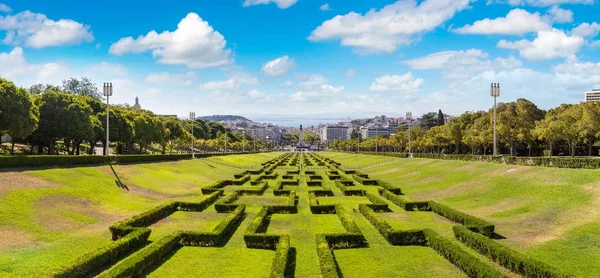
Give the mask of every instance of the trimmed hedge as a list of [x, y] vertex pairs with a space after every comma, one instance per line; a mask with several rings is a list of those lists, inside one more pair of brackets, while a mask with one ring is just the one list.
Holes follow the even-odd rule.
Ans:
[[290, 249], [290, 239], [289, 235], [281, 235], [276, 247], [275, 256], [272, 264], [270, 278], [282, 278], [286, 277], [286, 271], [288, 266], [290, 262], [289, 263], [290, 255], [289, 257]]
[[220, 213], [229, 212], [231, 212], [235, 210], [238, 206], [238, 205], [232, 203], [236, 201], [241, 195], [242, 197], [242, 192], [240, 191], [236, 191], [231, 194], [227, 196], [219, 201], [215, 203], [215, 210]]
[[352, 177], [354, 180], [364, 185], [379, 185], [377, 180], [369, 179], [367, 178], [369, 177], [364, 177], [367, 175], [361, 175], [353, 174]]
[[490, 278], [509, 277], [481, 261], [476, 257], [468, 253], [460, 247], [448, 239], [447, 239], [430, 229], [424, 229], [424, 234], [429, 246], [435, 250], [453, 264], [463, 271], [470, 277], [488, 277]]
[[453, 221], [465, 225], [469, 229], [473, 231], [477, 232], [489, 237], [494, 233], [495, 226], [489, 222], [479, 218], [466, 214], [454, 209], [444, 205], [438, 203], [433, 201], [429, 201], [429, 205], [432, 211], [448, 219]]
[[401, 197], [387, 190], [383, 190], [380, 192], [381, 196], [382, 196], [391, 201], [395, 204], [402, 208], [406, 211], [431, 211], [431, 209], [428, 201], [422, 201], [418, 202], [408, 201]]
[[478, 251], [489, 258], [493, 261], [514, 272], [522, 275], [526, 277], [530, 277], [535, 278], [540, 277], [555, 278], [572, 277], [555, 268], [509, 248], [498, 243], [482, 235], [473, 232], [463, 226], [454, 226], [453, 231], [457, 239], [469, 247]]
[[320, 205], [318, 201], [315, 193], [313, 192], [309, 192], [309, 203], [311, 211], [314, 214], [331, 214], [336, 213], [336, 209], [335, 205]]
[[336, 180], [335, 183], [336, 187], [346, 196], [364, 196], [366, 193], [366, 191], [361, 189], [353, 188], [352, 187], [354, 186], [346, 186], [345, 183], [338, 180]]
[[51, 276], [56, 278], [79, 277], [86, 277], [98, 269], [105, 266], [116, 262], [124, 256], [132, 253], [145, 245], [151, 232], [148, 228], [139, 228], [124, 237], [108, 245], [81, 257], [72, 263], [54, 272]]
[[321, 274], [323, 278], [336, 278], [341, 276], [338, 273], [338, 269], [336, 261], [332, 251], [329, 246], [329, 244], [324, 234], [317, 234], [315, 236], [317, 253], [319, 260]]
[[391, 211], [389, 208], [387, 203], [376, 195], [367, 192], [366, 197], [373, 203], [368, 206], [370, 207], [376, 212], [387, 212]]
[[359, 210], [390, 244], [395, 245], [425, 245], [426, 243], [425, 235], [423, 234], [423, 230], [412, 229], [410, 230], [395, 230], [386, 222], [368, 205], [360, 204], [359, 206]]

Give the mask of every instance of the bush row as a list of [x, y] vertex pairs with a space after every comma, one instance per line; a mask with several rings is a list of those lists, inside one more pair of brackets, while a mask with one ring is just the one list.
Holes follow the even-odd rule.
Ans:
[[173, 201], [161, 205], [155, 208], [138, 215], [132, 217], [118, 222], [110, 226], [109, 228], [112, 234], [112, 239], [115, 240], [126, 235], [135, 230], [135, 227], [146, 227], [170, 215], [174, 212], [179, 210], [192, 211], [201, 211], [216, 201], [221, 193], [222, 192], [215, 192], [200, 200], [198, 203]]
[[401, 188], [397, 187], [396, 187], [385, 181], [381, 180], [377, 180], [377, 184], [382, 188], [391, 192], [394, 194], [399, 195], [403, 195]]
[[54, 272], [51, 276], [58, 278], [77, 277], [85, 277], [89, 276], [95, 271], [105, 266], [116, 262], [123, 257], [132, 253], [145, 245], [151, 232], [148, 228], [139, 228], [124, 237], [108, 245], [81, 257], [72, 263]]
[[229, 195], [219, 201], [215, 203], [215, 210], [220, 213], [231, 212], [235, 210], [235, 209], [239, 206], [232, 203], [238, 200], [241, 195], [242, 197], [242, 192], [240, 191], [235, 191]]
[[270, 278], [283, 278], [288, 276], [286, 272], [290, 263], [290, 239], [289, 235], [281, 235], [276, 247], [276, 251], [274, 259], [272, 264]]
[[376, 212], [389, 212], [390, 210], [387, 203], [376, 195], [367, 192], [366, 196], [372, 204], [368, 206]]
[[381, 196], [382, 196], [391, 201], [395, 204], [402, 208], [406, 211], [431, 211], [431, 209], [429, 205], [429, 202], [425, 201], [420, 201], [416, 202], [412, 201], [408, 201], [401, 197], [385, 189], [380, 191]]
[[227, 240], [235, 231], [237, 227], [243, 219], [245, 212], [245, 205], [239, 205], [236, 209], [220, 222], [218, 226], [210, 232], [185, 231], [181, 240], [181, 244], [185, 246], [201, 246], [210, 247], [223, 246]]
[[471, 248], [476, 250], [488, 257], [493, 261], [512, 271], [527, 277], [541, 277], [554, 278], [571, 277], [557, 269], [502, 245], [482, 235], [473, 232], [463, 226], [454, 226], [453, 229], [456, 238]]
[[378, 215], [369, 205], [362, 204], [358, 206], [361, 212], [390, 244], [395, 245], [425, 245], [426, 243], [425, 237], [422, 230], [418, 230], [414, 229], [410, 230], [397, 230], [393, 228]]
[[482, 234], [489, 237], [494, 233], [495, 226], [489, 222], [479, 218], [466, 214], [444, 205], [438, 203], [434, 201], [429, 201], [429, 205], [432, 211], [448, 219], [453, 221], [464, 225], [471, 230]]
[[[596, 169], [600, 168], [600, 160], [593, 158], [581, 158], [559, 157], [528, 157], [506, 156], [476, 155], [448, 154], [437, 154], [417, 153], [413, 153], [413, 157], [418, 158], [453, 160], [485, 162], [514, 165], [535, 166], [540, 166], [562, 168], [575, 168]], [[388, 153], [379, 152], [375, 153], [363, 153], [365, 154], [380, 155], [407, 158], [409, 154], [401, 153]]]
[[309, 192], [309, 203], [311, 211], [314, 214], [331, 214], [335, 213], [335, 209], [336, 211], [335, 205], [323, 205], [319, 204], [319, 203], [316, 196], [317, 196], [314, 191], [310, 191], [312, 192]]
[[333, 252], [330, 248], [329, 244], [324, 234], [320, 234], [315, 235], [317, 254], [319, 259], [320, 269], [321, 274], [323, 278], [337, 278], [341, 276], [338, 273], [338, 269]]
[[346, 196], [363, 196], [366, 194], [365, 190], [359, 189], [355, 187], [353, 189], [353, 186], [347, 186], [344, 184], [348, 184], [339, 180], [335, 180], [335, 184], [338, 189]]
[[445, 258], [467, 274], [470, 277], [487, 277], [491, 278], [502, 277], [509, 277], [470, 254], [464, 250], [459, 246], [430, 229], [425, 229], [424, 233], [427, 240], [428, 246], [432, 248]]
[[377, 180], [368, 179], [368, 177], [364, 177], [364, 175], [352, 174], [352, 178], [356, 181], [364, 185], [378, 185], [378, 184]]

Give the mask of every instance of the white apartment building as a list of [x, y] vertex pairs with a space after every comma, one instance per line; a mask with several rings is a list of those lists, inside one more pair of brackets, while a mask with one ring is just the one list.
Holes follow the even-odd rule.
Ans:
[[593, 89], [593, 90], [585, 92], [585, 102], [600, 101], [600, 89]]
[[349, 133], [350, 128], [343, 126], [326, 126], [321, 129], [321, 138], [322, 142], [329, 142], [335, 140], [341, 140], [348, 139], [349, 137], [350, 131]]

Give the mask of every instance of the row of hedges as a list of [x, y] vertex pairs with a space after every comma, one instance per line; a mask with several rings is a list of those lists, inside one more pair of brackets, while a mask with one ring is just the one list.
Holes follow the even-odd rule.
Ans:
[[356, 181], [364, 185], [378, 185], [378, 184], [377, 180], [370, 179], [363, 174], [360, 175], [356, 174], [352, 174], [352, 178]]
[[347, 186], [348, 183], [343, 182], [339, 180], [335, 180], [335, 184], [338, 189], [346, 196], [363, 196], [366, 194], [365, 190], [359, 189], [355, 187], [351, 186]]
[[188, 202], [172, 201], [140, 214], [118, 222], [109, 227], [110, 231], [111, 231], [113, 240], [117, 239], [124, 236], [133, 231], [138, 227], [146, 227], [170, 215], [174, 212], [179, 210], [186, 211], [202, 211], [216, 201], [223, 192], [215, 192], [198, 201], [200, 202]]
[[424, 233], [428, 246], [432, 248], [437, 252], [464, 272], [470, 277], [476, 277], [503, 278], [507, 276], [464, 250], [459, 246], [430, 229], [425, 229]]
[[182, 246], [218, 246], [223, 245], [225, 240], [233, 233], [243, 218], [245, 207], [240, 205], [234, 212], [229, 215], [210, 233], [179, 231], [163, 238], [158, 241], [151, 244], [132, 255], [126, 258], [109, 270], [98, 276], [101, 278], [109, 278], [134, 277], [138, 276], [164, 258], [175, 248]]
[[335, 209], [335, 205], [323, 205], [319, 204], [319, 203], [316, 196], [317, 196], [314, 191], [310, 191], [312, 192], [309, 192], [309, 203], [311, 211], [314, 214], [331, 214], [335, 213], [336, 207]]
[[465, 225], [469, 229], [473, 231], [477, 232], [489, 237], [494, 233], [495, 226], [491, 223], [479, 218], [466, 214], [454, 209], [444, 205], [438, 203], [433, 201], [429, 201], [429, 205], [432, 211], [448, 219], [453, 221]]
[[389, 208], [387, 203], [379, 197], [373, 194], [367, 192], [366, 196], [372, 204], [368, 205], [376, 212], [387, 212], [391, 211]]
[[402, 208], [406, 211], [431, 211], [429, 204], [429, 202], [425, 201], [408, 201], [401, 197], [385, 189], [380, 189], [380, 195], [391, 201], [398, 206]]
[[469, 247], [478, 251], [489, 258], [493, 261], [514, 272], [522, 275], [526, 277], [530, 277], [534, 278], [541, 277], [554, 278], [571, 277], [557, 269], [502, 245], [482, 235], [473, 232], [463, 226], [454, 226], [453, 231], [457, 239]]
[[[438, 159], [449, 160], [454, 160], [495, 163], [515, 165], [534, 166], [540, 166], [562, 168], [575, 168], [596, 169], [600, 168], [600, 159], [590, 158], [551, 157], [528, 157], [506, 156], [478, 155], [445, 154], [412, 153], [413, 157], [418, 158]], [[399, 157], [403, 158], [407, 158], [409, 154], [403, 153], [368, 152], [362, 154], [378, 155]]]
[[316, 249], [319, 260], [320, 270], [322, 278], [337, 278], [342, 276], [338, 274], [339, 270], [333, 252], [330, 247], [324, 234], [318, 234], [315, 236], [316, 242]]
[[240, 191], [236, 191], [215, 203], [215, 210], [220, 213], [231, 212], [235, 210], [238, 206], [238, 205], [232, 203], [235, 202], [241, 195], [242, 197], [242, 192]]
[[426, 243], [425, 235], [423, 234], [423, 230], [418, 230], [414, 229], [408, 230], [397, 230], [393, 228], [376, 213], [370, 205], [360, 204], [359, 209], [360, 211], [365, 217], [380, 233], [390, 244], [395, 245], [425, 245]]

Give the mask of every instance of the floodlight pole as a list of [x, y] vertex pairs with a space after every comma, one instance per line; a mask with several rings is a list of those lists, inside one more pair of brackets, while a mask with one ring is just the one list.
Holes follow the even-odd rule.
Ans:
[[410, 126], [411, 124], [412, 116], [412, 112], [406, 112], [406, 119], [408, 123], [408, 146], [409, 158], [412, 158], [411, 138]]
[[109, 137], [109, 97], [112, 96], [113, 92], [113, 88], [112, 83], [104, 83], [103, 90], [103, 94], [106, 98], [106, 105], [107, 103], [106, 110], [106, 136], [105, 155], [108, 156], [109, 154], [109, 144], [110, 146]]
[[194, 137], [193, 130], [195, 118], [195, 112], [191, 111], [193, 112], [190, 112], [191, 128], [191, 146], [192, 158], [195, 158], [194, 149]]
[[500, 84], [498, 83], [493, 83], [491, 84], [490, 95], [494, 98], [493, 115], [493, 155], [496, 156], [498, 155], [497, 150], [497, 110], [497, 99], [500, 95]]

